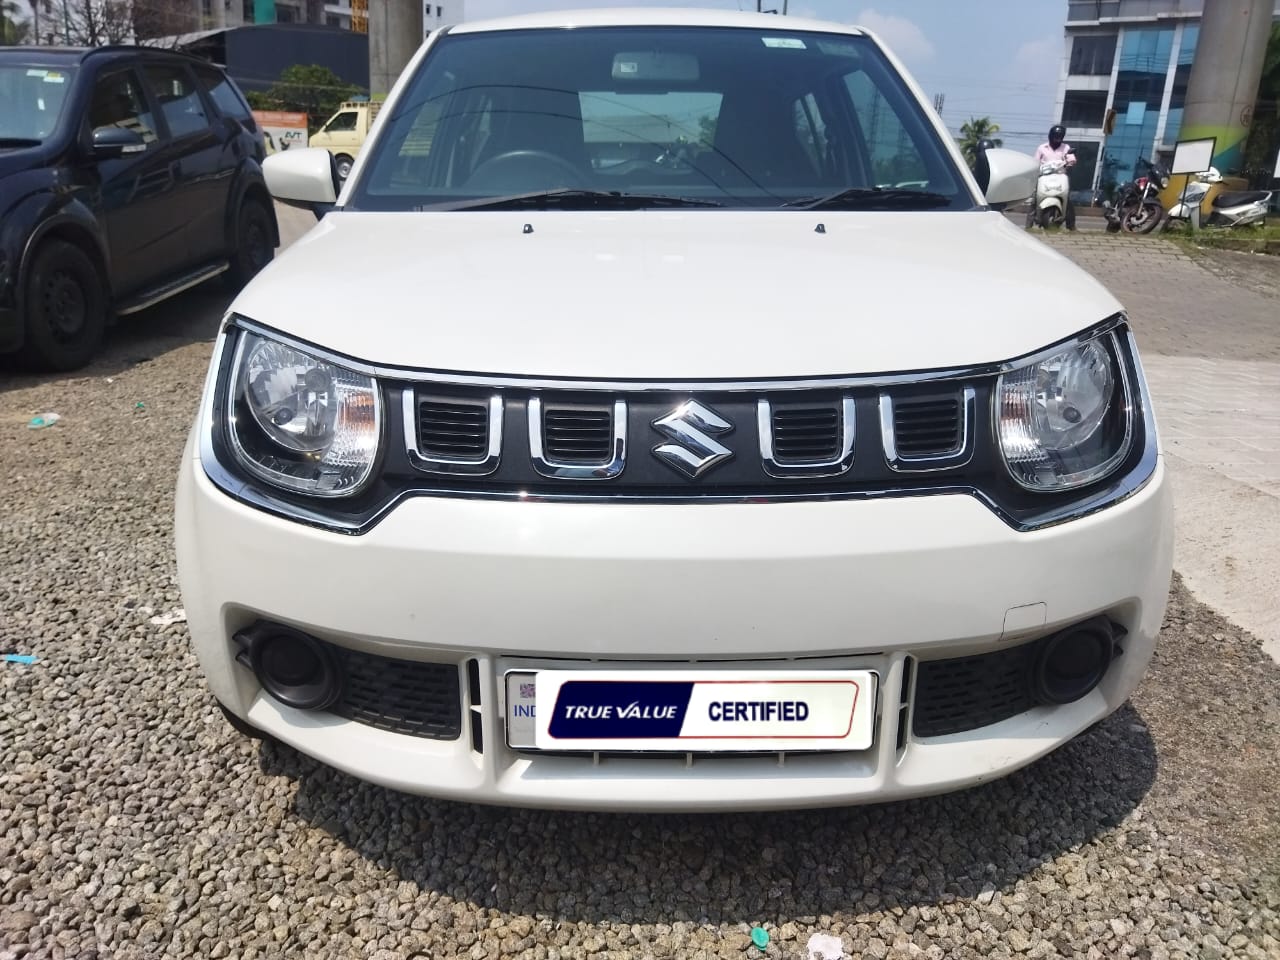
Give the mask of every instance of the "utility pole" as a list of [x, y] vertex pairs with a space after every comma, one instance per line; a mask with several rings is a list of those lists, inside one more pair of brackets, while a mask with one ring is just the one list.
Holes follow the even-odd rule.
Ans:
[[1248, 134], [1272, 23], [1273, 5], [1255, 0], [1213, 0], [1205, 4], [1197, 47], [1188, 82], [1183, 123], [1178, 140], [1216, 139], [1212, 164], [1223, 173], [1243, 167], [1243, 144]]
[[420, 0], [368, 0], [367, 30], [369, 38], [370, 77], [370, 96], [385, 96], [423, 42], [424, 24], [424, 10]]

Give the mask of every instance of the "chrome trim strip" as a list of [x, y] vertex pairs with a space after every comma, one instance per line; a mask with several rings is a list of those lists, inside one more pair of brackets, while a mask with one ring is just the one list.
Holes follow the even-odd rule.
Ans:
[[976, 390], [967, 384], [962, 391], [961, 404], [962, 430], [959, 446], [944, 454], [910, 457], [897, 452], [892, 394], [882, 392], [879, 397], [879, 410], [882, 444], [886, 464], [896, 472], [930, 472], [964, 466], [971, 460], [976, 446], [974, 428], [976, 413]]
[[491, 389], [506, 387], [576, 391], [691, 393], [722, 392], [763, 392], [785, 390], [813, 390], [888, 386], [974, 379], [998, 375], [1052, 356], [1075, 345], [1116, 329], [1126, 323], [1125, 314], [1119, 313], [1107, 320], [1043, 349], [1002, 362], [955, 368], [853, 376], [760, 379], [752, 380], [644, 381], [527, 377], [428, 370], [380, 365], [335, 353], [317, 345], [239, 316], [232, 318], [235, 325], [294, 347], [353, 371], [383, 379], [392, 379], [410, 382], [478, 386]]
[[776, 458], [774, 449], [771, 402], [763, 397], [757, 401], [757, 424], [760, 454], [764, 471], [770, 476], [778, 478], [803, 477], [815, 478], [840, 476], [853, 467], [855, 454], [856, 418], [856, 404], [853, 397], [841, 397], [841, 446], [838, 455], [831, 460], [788, 464], [780, 463]]
[[222, 264], [180, 281], [171, 287], [166, 287], [158, 291], [144, 300], [129, 304], [114, 311], [119, 316], [132, 315], [175, 296], [226, 272], [230, 267], [229, 263]]
[[546, 456], [542, 436], [542, 399], [536, 395], [528, 399], [528, 425], [530, 456], [536, 471], [543, 476], [558, 479], [591, 480], [608, 480], [619, 476], [625, 467], [627, 431], [627, 404], [621, 399], [613, 401], [611, 453], [610, 459], [597, 464], [588, 464], [553, 460]]
[[494, 472], [500, 464], [504, 421], [504, 405], [502, 396], [497, 393], [492, 394], [487, 402], [489, 441], [486, 453], [478, 458], [457, 458], [430, 456], [422, 453], [419, 445], [418, 426], [417, 393], [412, 387], [406, 387], [402, 392], [402, 413], [406, 455], [412, 466], [424, 472], [451, 475], [483, 476]]

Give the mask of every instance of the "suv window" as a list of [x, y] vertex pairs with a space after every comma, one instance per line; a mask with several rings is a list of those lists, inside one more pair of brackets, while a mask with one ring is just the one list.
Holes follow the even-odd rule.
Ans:
[[564, 188], [711, 200], [728, 207], [779, 207], [855, 188], [895, 185], [933, 192], [930, 204], [956, 210], [972, 209], [975, 201], [925, 109], [873, 41], [863, 36], [785, 30], [785, 20], [779, 30], [702, 27], [602, 27], [447, 35], [439, 40], [393, 105], [348, 202], [352, 208], [398, 210]]
[[133, 71], [127, 70], [101, 76], [95, 83], [89, 114], [90, 129], [113, 126], [134, 130], [149, 145], [157, 140], [155, 121], [147, 105], [146, 99]]
[[195, 71], [200, 84], [224, 115], [237, 119], [253, 128], [254, 121], [250, 110], [229, 78], [215, 70], [197, 67]]
[[356, 111], [343, 111], [334, 116], [325, 126], [325, 131], [334, 132], [354, 131], [356, 129], [358, 116]]
[[148, 84], [159, 105], [172, 137], [177, 139], [207, 130], [210, 125], [204, 104], [188, 72], [183, 67], [163, 65], [148, 65], [144, 68]]

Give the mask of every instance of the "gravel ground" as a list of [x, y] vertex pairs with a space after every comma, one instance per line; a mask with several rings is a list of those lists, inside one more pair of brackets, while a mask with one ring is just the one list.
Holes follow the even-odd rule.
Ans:
[[[1153, 669], [1129, 707], [1047, 759], [1003, 781], [955, 795], [887, 806], [763, 816], [620, 816], [490, 809], [407, 797], [353, 780], [282, 747], [245, 742], [227, 728], [202, 685], [183, 625], [156, 626], [149, 620], [179, 607], [170, 532], [173, 482], [222, 301], [215, 288], [187, 295], [119, 331], [102, 361], [76, 377], [31, 379], [0, 368], [0, 650], [36, 655], [35, 665], [0, 663], [0, 960], [16, 957], [740, 957], [758, 954], [748, 934], [759, 923], [774, 937], [764, 956], [804, 958], [814, 932], [839, 937], [849, 955], [871, 957], [1280, 957], [1280, 832], [1274, 801], [1280, 776], [1280, 667], [1263, 655], [1256, 641], [1192, 600], [1177, 583]], [[27, 430], [26, 420], [48, 410], [65, 418], [51, 429]]]

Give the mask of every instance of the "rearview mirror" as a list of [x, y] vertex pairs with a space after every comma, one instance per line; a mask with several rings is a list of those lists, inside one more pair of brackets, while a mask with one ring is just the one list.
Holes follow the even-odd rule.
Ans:
[[1039, 172], [1039, 165], [1032, 156], [1015, 151], [1001, 148], [983, 149], [979, 147], [975, 175], [989, 205], [996, 209], [1033, 197]]
[[135, 130], [114, 126], [104, 126], [94, 130], [92, 136], [93, 155], [100, 158], [114, 158], [129, 154], [145, 153], [146, 143]]
[[340, 191], [340, 181], [336, 163], [331, 153], [326, 149], [305, 147], [280, 152], [268, 156], [263, 163], [263, 171], [268, 189], [275, 198], [287, 204], [311, 210], [319, 219], [336, 201]]

